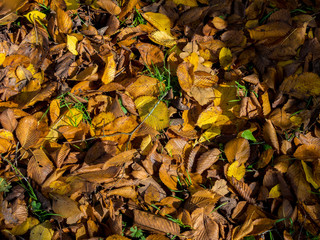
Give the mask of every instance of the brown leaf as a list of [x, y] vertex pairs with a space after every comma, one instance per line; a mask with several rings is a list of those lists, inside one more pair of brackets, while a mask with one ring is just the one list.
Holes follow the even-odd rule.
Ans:
[[30, 177], [39, 184], [41, 185], [52, 171], [54, 170], [54, 167], [52, 163], [44, 152], [44, 151], [40, 149], [37, 149], [32, 152], [32, 156], [28, 163], [28, 167], [27, 168], [28, 172], [28, 176]]
[[121, 9], [117, 4], [112, 1], [106, 0], [98, 0], [97, 3], [101, 8], [107, 11], [111, 14], [113, 15], [117, 15], [120, 14], [121, 10]]
[[151, 234], [153, 235], [149, 235], [146, 239], [147, 240], [168, 240], [170, 239], [165, 236], [160, 234]]
[[134, 215], [134, 224], [143, 229], [148, 230], [152, 232], [159, 233], [169, 233], [175, 235], [179, 235], [180, 233], [180, 228], [178, 224], [171, 221], [165, 218], [146, 212], [144, 212], [139, 210], [135, 210], [133, 211]]
[[237, 181], [236, 179], [232, 177], [231, 182], [232, 186], [236, 189], [241, 196], [250, 203], [255, 203], [255, 199], [251, 198], [252, 190], [247, 184], [241, 181]]
[[266, 122], [263, 127], [263, 136], [266, 142], [270, 145], [279, 153], [280, 149], [278, 140], [277, 135], [277, 134], [273, 125], [271, 121], [272, 120], [266, 119]]
[[110, 190], [107, 195], [108, 197], [114, 195], [123, 196], [121, 197], [127, 198], [136, 199], [138, 194], [133, 186], [127, 186], [129, 187], [124, 187], [116, 189]]
[[225, 151], [224, 149], [227, 158], [230, 163], [237, 161], [241, 164], [245, 163], [248, 159], [250, 155], [250, 146], [248, 140], [247, 140], [243, 138], [235, 138], [227, 143], [225, 146]]
[[4, 129], [5, 129], [12, 132], [14, 131], [18, 124], [18, 122], [15, 117], [14, 111], [13, 110], [9, 108], [2, 112], [0, 116], [0, 122]]
[[177, 72], [178, 80], [181, 87], [186, 93], [189, 93], [193, 84], [194, 80], [193, 67], [192, 63], [184, 62], [178, 65]]
[[131, 150], [130, 150], [120, 153], [117, 155], [107, 160], [104, 164], [102, 168], [102, 169], [106, 169], [112, 166], [121, 166], [126, 163], [132, 160], [132, 158], [136, 155], [137, 151], [138, 150], [133, 149]]
[[140, 43], [136, 44], [136, 47], [140, 53], [141, 61], [142, 63], [151, 67], [154, 65], [158, 67], [160, 67], [163, 65], [164, 61], [164, 55], [160, 48], [154, 45], [146, 43]]
[[56, 10], [57, 14], [57, 24], [59, 29], [61, 33], [63, 33], [67, 34], [71, 32], [72, 28], [72, 20], [70, 16], [65, 11], [58, 7], [57, 8]]
[[67, 218], [67, 224], [73, 224], [77, 222], [82, 216], [82, 213], [78, 207], [78, 206], [77, 202], [69, 198], [69, 197], [56, 194], [51, 194], [52, 202], [52, 208], [54, 212], [60, 215], [64, 218]]
[[304, 201], [311, 198], [311, 189], [310, 184], [306, 181], [304, 171], [299, 161], [295, 161], [288, 169], [287, 173], [287, 177], [289, 178], [291, 185], [292, 189], [293, 189], [298, 200], [303, 202]]
[[195, 230], [193, 239], [199, 240], [206, 239], [206, 240], [213, 239], [219, 239], [219, 224], [209, 217], [210, 213], [206, 212], [204, 208], [199, 208], [195, 210], [194, 210], [191, 215], [193, 225], [192, 226]]
[[32, 116], [28, 116], [21, 119], [16, 129], [16, 133], [17, 137], [20, 142], [21, 146], [25, 149], [28, 149], [35, 145], [38, 141], [40, 137], [40, 132], [38, 129], [38, 122], [36, 118]]
[[208, 151], [204, 153], [197, 159], [196, 166], [196, 172], [200, 174], [201, 174], [207, 169], [211, 167], [215, 162], [219, 160], [220, 150], [216, 148], [213, 149]]

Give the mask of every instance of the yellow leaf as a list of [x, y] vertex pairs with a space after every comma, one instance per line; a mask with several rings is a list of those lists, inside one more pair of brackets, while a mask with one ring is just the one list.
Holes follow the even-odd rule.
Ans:
[[320, 94], [320, 78], [318, 74], [309, 72], [305, 72], [299, 75], [293, 75], [285, 79], [281, 85], [280, 88], [281, 91], [291, 96], [301, 99], [307, 98], [311, 96], [319, 96]]
[[319, 185], [314, 181], [312, 171], [310, 167], [303, 161], [301, 161], [306, 177], [306, 180], [316, 189], [320, 188], [319, 187]]
[[200, 143], [211, 140], [213, 138], [219, 135], [220, 135], [221, 131], [222, 130], [218, 127], [213, 126], [211, 127], [204, 132], [200, 137], [198, 141]]
[[70, 52], [75, 55], [78, 55], [78, 53], [76, 49], [77, 48], [77, 44], [78, 40], [75, 36], [67, 35], [67, 47]]
[[140, 146], [142, 156], [143, 155], [147, 155], [149, 153], [153, 146], [152, 139], [150, 135], [149, 134], [144, 138], [143, 139]]
[[150, 33], [148, 37], [154, 42], [160, 45], [171, 48], [177, 44], [176, 38], [164, 31], [155, 31], [151, 33]]
[[197, 7], [198, 5], [196, 0], [173, 0], [173, 2], [177, 5], [181, 4], [191, 7]]
[[103, 74], [102, 79], [101, 79], [104, 84], [107, 84], [113, 81], [115, 77], [116, 71], [116, 64], [114, 60], [113, 54], [111, 52], [107, 57], [107, 61], [105, 67], [104, 73]]
[[30, 240], [51, 240], [53, 236], [54, 231], [50, 223], [46, 221], [36, 226], [31, 230], [30, 235]]
[[183, 59], [185, 60], [183, 61], [189, 62], [194, 66], [193, 70], [196, 71], [198, 67], [199, 59], [199, 55], [197, 53], [193, 52], [187, 57]]
[[80, 5], [78, 0], [64, 0], [65, 4], [66, 2], [67, 10], [74, 10], [78, 9], [78, 8]]
[[269, 194], [269, 198], [277, 198], [281, 196], [280, 185], [281, 184], [279, 184], [275, 185], [270, 191]]
[[31, 23], [35, 24], [35, 22], [36, 20], [39, 24], [40, 23], [42, 22], [39, 20], [43, 20], [46, 16], [47, 15], [39, 11], [35, 10], [29, 12], [25, 15], [24, 15]]
[[220, 51], [219, 56], [219, 60], [221, 67], [226, 68], [232, 63], [232, 54], [230, 49], [225, 47], [223, 47]]
[[227, 172], [227, 176], [232, 177], [233, 177], [237, 180], [239, 181], [240, 180], [244, 177], [246, 170], [244, 165], [242, 163], [239, 167], [239, 163], [238, 161], [234, 161], [229, 167]]
[[145, 123], [146, 123], [152, 127], [157, 130], [161, 130], [169, 126], [169, 116], [168, 109], [165, 103], [160, 101], [160, 103], [156, 97], [148, 96], [142, 96], [135, 100], [135, 104], [137, 109], [138, 109], [141, 120], [142, 122], [146, 117]]
[[75, 108], [71, 108], [64, 116], [63, 119], [64, 125], [77, 126], [78, 126], [80, 122], [81, 122], [83, 118], [83, 114], [79, 109]]
[[96, 128], [102, 127], [107, 125], [108, 123], [112, 122], [115, 118], [114, 114], [111, 112], [101, 112], [101, 113], [95, 116], [92, 121], [92, 125]]
[[2, 65], [5, 60], [6, 56], [6, 54], [4, 53], [0, 53], [0, 67]]
[[166, 32], [167, 34], [171, 35], [170, 28], [171, 30], [171, 22], [169, 18], [165, 15], [160, 13], [147, 12], [142, 14], [142, 16], [151, 24], [160, 31]]
[[215, 123], [219, 116], [222, 112], [220, 108], [213, 106], [211, 106], [204, 110], [200, 115], [197, 121], [197, 125], [202, 128], [205, 129], [207, 129], [212, 126], [211, 125]]
[[27, 220], [26, 220], [21, 224], [12, 228], [11, 231], [12, 234], [16, 236], [19, 235], [24, 235], [30, 229], [38, 224], [39, 224], [39, 220], [33, 217], [28, 217]]
[[71, 191], [71, 187], [70, 184], [66, 183], [62, 181], [56, 180], [58, 181], [55, 181], [51, 182], [49, 186], [51, 190], [51, 192], [61, 195], [64, 195], [70, 192]]

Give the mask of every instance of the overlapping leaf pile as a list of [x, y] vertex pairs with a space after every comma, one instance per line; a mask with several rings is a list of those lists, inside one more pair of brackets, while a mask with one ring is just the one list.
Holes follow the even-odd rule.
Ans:
[[0, 205], [0, 224], [1, 238], [16, 239], [144, 239], [152, 240], [173, 239], [318, 239], [320, 235], [320, 77], [320, 40], [319, 2], [306, 0], [277, 1], [255, 0], [246, 1], [192, 0], [101, 0], [87, 1], [65, 0], [13, 0], [0, 4]]

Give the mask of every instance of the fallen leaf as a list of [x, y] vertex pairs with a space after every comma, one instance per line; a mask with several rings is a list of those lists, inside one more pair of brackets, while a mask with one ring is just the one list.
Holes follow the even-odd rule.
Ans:
[[53, 228], [52, 230], [52, 225], [48, 222], [46, 221], [36, 226], [31, 230], [30, 235], [30, 240], [36, 240], [40, 239], [45, 240], [51, 240], [53, 236], [54, 232]]
[[67, 35], [67, 47], [70, 52], [74, 55], [78, 55], [77, 47], [78, 39], [76, 37], [71, 35]]
[[227, 173], [228, 177], [232, 178], [233, 177], [237, 180], [239, 181], [240, 180], [243, 178], [246, 172], [246, 169], [244, 165], [239, 163], [238, 161], [234, 161], [229, 167]]
[[169, 126], [169, 116], [168, 109], [165, 103], [161, 101], [154, 97], [148, 96], [144, 96], [140, 97], [135, 100], [135, 104], [140, 116], [141, 120], [152, 127], [156, 130], [161, 130]]
[[250, 146], [248, 140], [247, 140], [243, 138], [235, 138], [230, 141], [225, 145], [225, 149], [224, 150], [227, 158], [230, 163], [234, 163], [232, 162], [237, 161], [241, 164], [245, 163], [249, 158], [250, 154]]

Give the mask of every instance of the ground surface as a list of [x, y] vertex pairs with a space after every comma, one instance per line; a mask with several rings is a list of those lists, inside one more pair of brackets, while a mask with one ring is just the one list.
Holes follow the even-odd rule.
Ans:
[[320, 40], [319, 2], [308, 0], [273, 1], [261, 0], [228, 1], [210, 0], [94, 0], [78, 1], [72, 0], [13, 0], [0, 3], [0, 221], [1, 239], [146, 239], [151, 240], [174, 239], [319, 239], [320, 230], [320, 124], [319, 120], [320, 100]]

